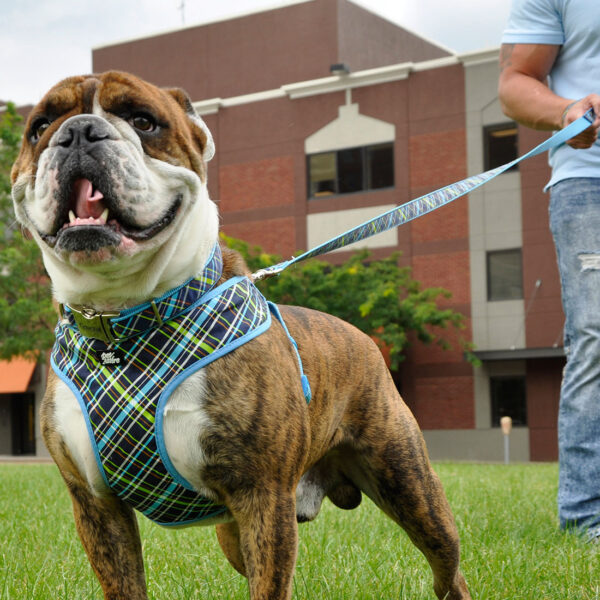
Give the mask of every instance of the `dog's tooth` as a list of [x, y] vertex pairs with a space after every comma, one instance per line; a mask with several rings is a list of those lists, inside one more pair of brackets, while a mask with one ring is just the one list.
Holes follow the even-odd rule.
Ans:
[[100, 217], [100, 221], [105, 224], [106, 224], [107, 220], [108, 220], [109, 210], [108, 208], [105, 208]]
[[76, 220], [76, 217], [73, 211], [71, 209], [69, 212], [69, 222], [72, 223]]

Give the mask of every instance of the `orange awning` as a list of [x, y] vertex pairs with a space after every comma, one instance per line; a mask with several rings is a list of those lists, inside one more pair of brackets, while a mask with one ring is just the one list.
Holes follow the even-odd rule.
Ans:
[[29, 386], [30, 381], [36, 366], [36, 362], [21, 358], [15, 358], [10, 361], [0, 361], [0, 394], [21, 393], [26, 392]]

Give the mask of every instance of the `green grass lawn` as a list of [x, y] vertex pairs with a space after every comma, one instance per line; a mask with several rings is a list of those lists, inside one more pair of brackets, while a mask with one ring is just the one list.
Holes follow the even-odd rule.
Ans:
[[[436, 469], [443, 481], [461, 533], [463, 570], [474, 598], [500, 600], [600, 600], [600, 547], [594, 548], [574, 536], [557, 531], [555, 509], [557, 465], [520, 465], [436, 464]], [[66, 490], [54, 465], [26, 465], [0, 464], [0, 600], [52, 599], [87, 600], [103, 597], [76, 535]], [[300, 526], [300, 546], [294, 586], [294, 598], [306, 600], [391, 599], [423, 600], [433, 598], [430, 572], [425, 560], [407, 539], [406, 535], [366, 498], [358, 509], [346, 513], [325, 502], [318, 520]], [[150, 599], [159, 600], [220, 599], [231, 600], [248, 598], [245, 580], [231, 569], [219, 548], [213, 528], [196, 527], [178, 531], [165, 530], [140, 517]]]

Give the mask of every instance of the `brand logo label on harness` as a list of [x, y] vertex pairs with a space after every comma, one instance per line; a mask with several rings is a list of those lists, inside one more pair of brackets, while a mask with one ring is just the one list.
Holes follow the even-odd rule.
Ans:
[[120, 365], [124, 363], [124, 355], [122, 352], [114, 350], [107, 350], [98, 352], [100, 362], [102, 366], [116, 366]]

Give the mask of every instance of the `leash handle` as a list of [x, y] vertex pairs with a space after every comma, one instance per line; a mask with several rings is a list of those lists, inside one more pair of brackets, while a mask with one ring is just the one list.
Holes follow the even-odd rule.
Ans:
[[461, 197], [484, 184], [524, 160], [559, 146], [588, 128], [594, 120], [594, 112], [592, 108], [582, 116], [522, 156], [506, 164], [449, 185], [397, 207], [354, 228], [294, 258], [257, 271], [250, 277], [254, 282], [277, 275], [290, 266], [303, 260], [324, 254], [399, 226], [431, 212]]

